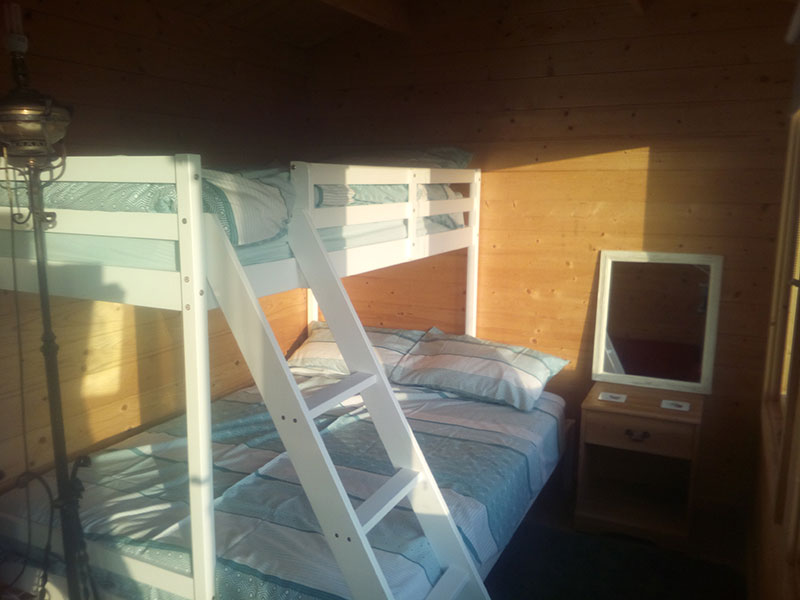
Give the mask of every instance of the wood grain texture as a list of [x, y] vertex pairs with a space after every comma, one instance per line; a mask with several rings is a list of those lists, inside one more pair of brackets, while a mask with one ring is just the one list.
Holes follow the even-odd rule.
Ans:
[[[108, 3], [99, 0], [54, 2], [22, 1], [24, 27], [30, 41], [29, 64], [33, 86], [72, 106], [75, 114], [66, 139], [68, 154], [168, 154], [193, 151], [202, 155], [205, 167], [262, 165], [286, 149], [285, 159], [295, 158], [289, 147], [299, 139], [284, 116], [301, 100], [305, 53], [270, 36], [248, 32], [160, 2]], [[183, 368], [180, 314], [116, 304], [53, 298], [54, 328], [60, 348], [59, 360], [68, 450], [76, 453], [181, 412], [183, 405]], [[0, 469], [4, 474], [0, 487], [8, 486], [24, 468], [41, 469], [52, 461], [43, 361], [39, 352], [40, 320], [36, 297], [20, 297], [23, 371], [20, 381], [16, 320], [12, 293], [0, 294], [0, 352], [3, 366], [0, 381]], [[250, 383], [250, 375], [220, 313], [210, 313], [212, 394], [216, 397]], [[261, 300], [284, 350], [289, 350], [303, 332], [305, 292], [296, 291]], [[1, 61], [0, 79], [9, 77], [9, 62]], [[23, 442], [27, 437], [28, 465], [24, 463]]]
[[[78, 154], [200, 152], [209, 166], [243, 166], [277, 158], [316, 160], [340, 151], [458, 145], [473, 152], [472, 166], [483, 168], [478, 335], [492, 339], [535, 347], [571, 360], [549, 387], [566, 398], [571, 417], [589, 388], [599, 250], [608, 249], [714, 253], [725, 257], [715, 390], [705, 407], [698, 473], [698, 495], [743, 506], [750, 502], [757, 458], [757, 408], [791, 90], [794, 52], [781, 40], [793, 3], [773, 1], [682, 0], [651, 2], [642, 16], [625, 0], [444, 1], [414, 4], [418, 19], [407, 35], [390, 33], [350, 18], [336, 37], [315, 26], [306, 32], [272, 36], [258, 33], [252, 17], [276, 16], [272, 31], [302, 26], [302, 14], [278, 19], [272, 3], [200, 3], [176, 0], [164, 3], [42, 2], [23, 0], [34, 85], [76, 106], [67, 144]], [[144, 310], [64, 300], [58, 307], [65, 383], [76, 403], [68, 408], [69, 429], [81, 440], [117, 433], [177, 410], [180, 384], [179, 336], [174, 316]], [[464, 307], [463, 252], [346, 281], [362, 319], [368, 324], [461, 331]], [[49, 450], [39, 364], [35, 302], [26, 301], [23, 320], [30, 426], [31, 461], [45, 464]], [[16, 366], [6, 359], [0, 386], [0, 416], [10, 424], [0, 440], [1, 467], [11, 474], [21, 468], [20, 424], [12, 383]], [[211, 315], [214, 395], [242, 384], [249, 377], [223, 323]], [[304, 293], [297, 291], [265, 303], [285, 349], [302, 336]], [[15, 335], [7, 297], [2, 297], [3, 356], [8, 357]], [[313, 15], [339, 10], [303, 0]]]
[[320, 0], [324, 3], [356, 16], [381, 27], [391, 30], [407, 32], [409, 28], [408, 6], [396, 0]]
[[[444, 2], [427, 8], [429, 18], [406, 39], [361, 36], [358, 43], [329, 45], [315, 63], [315, 85], [325, 105], [317, 110], [317, 148], [322, 154], [345, 141], [351, 147], [373, 148], [457, 145], [474, 152], [471, 166], [483, 168], [479, 269], [478, 334], [482, 337], [531, 346], [570, 359], [570, 364], [548, 385], [566, 398], [571, 417], [589, 388], [596, 304], [598, 252], [607, 249], [721, 254], [725, 260], [714, 392], [706, 405], [700, 451], [697, 493], [710, 501], [746, 505], [751, 497], [755, 462], [758, 388], [763, 360], [795, 53], [781, 40], [793, 6], [779, 2], [649, 2], [645, 14], [635, 14], [628, 1], [541, 1], [494, 4]], [[421, 270], [416, 286], [407, 272], [403, 282], [419, 291], [430, 279]], [[380, 314], [380, 300], [370, 298], [371, 313]], [[447, 11], [450, 19], [446, 28], [436, 19]], [[447, 283], [437, 286], [447, 296]]]
[[427, 330], [434, 325], [450, 333], [463, 333], [465, 316], [466, 250], [461, 250], [440, 255], [427, 259], [347, 278], [343, 283], [364, 325], [383, 327]]
[[[59, 367], [68, 451], [72, 454], [128, 431], [134, 431], [182, 412], [184, 404], [181, 318], [179, 313], [110, 303], [52, 298], [53, 324], [59, 346]], [[23, 379], [20, 383], [14, 292], [0, 293], [0, 345], [3, 349], [4, 376], [0, 388], [0, 419], [5, 424], [0, 433], [0, 468], [5, 474], [0, 487], [6, 487], [24, 468], [23, 438], [27, 438], [29, 457], [27, 468], [38, 469], [52, 462], [49, 413], [43, 361], [39, 348], [40, 326], [38, 300], [30, 294], [20, 294]], [[215, 309], [209, 313], [210, 360], [213, 398], [218, 397], [252, 383], [251, 377], [221, 312]], [[304, 332], [304, 291], [296, 290], [260, 299], [284, 353], [290, 351]]]

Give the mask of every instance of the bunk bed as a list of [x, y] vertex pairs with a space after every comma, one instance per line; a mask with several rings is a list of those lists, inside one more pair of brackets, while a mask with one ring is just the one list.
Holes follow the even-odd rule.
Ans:
[[[350, 596], [316, 523], [259, 392], [251, 387], [211, 403], [208, 363], [207, 311], [218, 303], [207, 282], [207, 260], [214, 264], [208, 241], [217, 236], [229, 239], [254, 294], [261, 296], [308, 285], [285, 241], [287, 223], [302, 213], [318, 228], [337, 276], [343, 277], [467, 247], [466, 338], [447, 339], [448, 343], [475, 342], [477, 278], [477, 244], [480, 173], [472, 170], [293, 163], [290, 172], [251, 171], [235, 176], [201, 169], [199, 156], [180, 155], [173, 157], [69, 158], [64, 175], [46, 191], [45, 204], [58, 212], [57, 224], [48, 234], [50, 292], [55, 295], [102, 300], [181, 311], [183, 317], [186, 415], [133, 437], [95, 456], [93, 466], [85, 471], [82, 510], [92, 568], [110, 598], [186, 598], [216, 589], [226, 599], [258, 597], [329, 598]], [[526, 413], [504, 404], [477, 402], [470, 392], [398, 377], [395, 393], [423, 448], [460, 532], [482, 577], [486, 575], [557, 463], [564, 448], [564, 401], [540, 388]], [[374, 426], [357, 396], [315, 418], [351, 498], [357, 504], [387, 476], [385, 457], [374, 451]], [[435, 561], [403, 503], [370, 535], [396, 597], [423, 598], [441, 575]], [[294, 375], [306, 395], [344, 376], [339, 361], [315, 354], [322, 343], [331, 352], [324, 325], [314, 324], [309, 339], [290, 360]], [[423, 342], [442, 333], [367, 329], [388, 376]], [[26, 528], [19, 489], [0, 497], [0, 538], [7, 544], [22, 545]], [[35, 268], [23, 245], [17, 263], [17, 289], [36, 291]], [[46, 498], [41, 497], [34, 520], [35, 540], [44, 536]], [[1, 256], [0, 287], [12, 289], [10, 256]], [[566, 362], [544, 355], [549, 371], [541, 385]], [[309, 292], [309, 322], [317, 318], [319, 308]], [[475, 453], [473, 462], [452, 458], [466, 449]], [[1, 229], [9, 229], [10, 210], [0, 212]]]

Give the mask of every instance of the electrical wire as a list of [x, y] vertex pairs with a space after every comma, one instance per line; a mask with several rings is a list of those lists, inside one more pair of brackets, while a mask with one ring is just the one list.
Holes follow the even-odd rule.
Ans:
[[[42, 600], [46, 597], [46, 589], [49, 573], [49, 566], [52, 543], [52, 538], [54, 526], [55, 504], [51, 488], [45, 479], [40, 475], [30, 472], [25, 472], [18, 477], [18, 485], [25, 485], [26, 491], [32, 480], [38, 481], [44, 489], [48, 497], [49, 513], [46, 542], [43, 551], [43, 555], [39, 585], [39, 590], [37, 597]], [[29, 537], [28, 547], [26, 550], [26, 562], [18, 575], [9, 585], [13, 587], [24, 572], [30, 557], [31, 542]], [[31, 524], [30, 509], [28, 509], [28, 525], [30, 533]]]

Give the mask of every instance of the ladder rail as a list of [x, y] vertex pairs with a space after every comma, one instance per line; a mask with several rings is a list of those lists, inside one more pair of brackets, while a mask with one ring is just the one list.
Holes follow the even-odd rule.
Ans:
[[356, 372], [347, 376], [339, 382], [311, 393], [305, 396], [305, 401], [311, 418], [315, 418], [319, 416], [365, 389], [375, 383], [376, 379], [374, 375], [360, 372]]
[[289, 241], [304, 277], [314, 292], [350, 371], [373, 373], [378, 379], [378, 384], [362, 391], [361, 396], [395, 469], [409, 469], [420, 473], [419, 482], [408, 494], [409, 501], [444, 571], [452, 568], [465, 574], [467, 579], [463, 592], [466, 598], [488, 599], [488, 595], [479, 575], [413, 433], [392, 391], [390, 384], [338, 275], [329, 258], [307, 211], [298, 211], [289, 225]]
[[[358, 518], [315, 425], [285, 360], [280, 348], [231, 244], [217, 221], [206, 228], [208, 267], [208, 280], [270, 413], [274, 423], [335, 558], [354, 596], [358, 598], [391, 598], [391, 591], [363, 530], [358, 524]], [[217, 220], [215, 216], [205, 215], [209, 219]]]
[[405, 497], [417, 483], [419, 472], [407, 469], [400, 469], [373, 494], [360, 505], [356, 511], [359, 521], [366, 532], [370, 531], [381, 519]]
[[[414, 435], [393, 392], [383, 368], [306, 211], [297, 211], [289, 226], [289, 242], [303, 276], [322, 307], [350, 372], [343, 380], [304, 396], [298, 387], [240, 261], [215, 216], [207, 215], [206, 242], [207, 278], [256, 383], [332, 553], [354, 598], [364, 600], [394, 597], [366, 534], [406, 497], [444, 571], [428, 596], [434, 598], [489, 599], [485, 588]], [[396, 472], [358, 507], [354, 508], [313, 418], [359, 393]]]

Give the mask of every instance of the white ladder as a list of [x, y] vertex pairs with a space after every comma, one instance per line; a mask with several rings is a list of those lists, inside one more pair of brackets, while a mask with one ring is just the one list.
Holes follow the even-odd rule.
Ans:
[[[233, 248], [218, 226], [207, 226], [208, 250], [208, 279], [242, 352], [334, 556], [354, 597], [362, 600], [391, 599], [393, 595], [367, 537], [368, 532], [406, 496], [443, 570], [427, 599], [488, 599], [488, 595], [425, 459], [394, 395], [383, 368], [372, 349], [366, 334], [307, 214], [303, 212], [294, 216], [289, 229], [289, 241], [303, 275], [319, 302], [351, 374], [338, 383], [304, 396], [299, 389]], [[312, 419], [356, 394], [360, 394], [396, 472], [374, 494], [354, 509]]]

